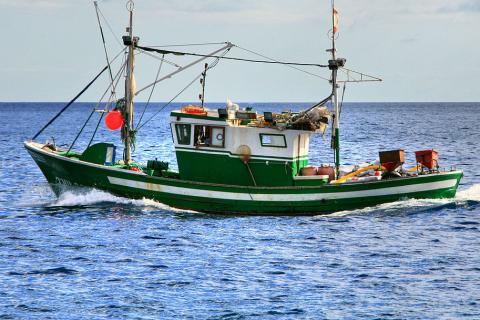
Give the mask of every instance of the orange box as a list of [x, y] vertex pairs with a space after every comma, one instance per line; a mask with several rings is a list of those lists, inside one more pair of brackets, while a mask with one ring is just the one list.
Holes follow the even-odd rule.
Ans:
[[438, 168], [438, 152], [433, 149], [429, 149], [431, 150], [426, 150], [416, 151], [415, 154], [417, 163], [419, 163], [430, 170]]

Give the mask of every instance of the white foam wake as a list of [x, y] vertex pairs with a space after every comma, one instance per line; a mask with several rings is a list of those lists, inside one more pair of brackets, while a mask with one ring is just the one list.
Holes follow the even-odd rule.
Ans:
[[480, 184], [475, 184], [468, 188], [463, 190], [458, 191], [455, 200], [462, 201], [475, 201], [480, 202]]
[[150, 209], [156, 209], [179, 212], [193, 212], [195, 211], [184, 210], [173, 208], [169, 206], [150, 199], [142, 198], [144, 199], [129, 199], [113, 195], [107, 192], [94, 189], [90, 189], [88, 190], [69, 190], [62, 193], [55, 202], [54, 202], [49, 206], [57, 207], [84, 206], [105, 203], [111, 203], [136, 206], [141, 208]]
[[464, 190], [458, 191], [455, 198], [447, 199], [407, 199], [394, 202], [386, 203], [371, 207], [367, 207], [362, 209], [354, 210], [342, 211], [331, 214], [331, 216], [345, 216], [351, 214], [362, 214], [374, 212], [384, 212], [399, 211], [403, 209], [418, 209], [433, 208], [452, 203], [461, 204], [470, 201], [480, 202], [480, 184], [476, 184]]

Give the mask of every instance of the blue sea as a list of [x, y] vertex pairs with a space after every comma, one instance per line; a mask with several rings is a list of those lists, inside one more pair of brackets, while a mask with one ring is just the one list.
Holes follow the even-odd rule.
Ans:
[[[480, 103], [345, 103], [341, 120], [342, 161], [345, 165], [375, 160], [379, 150], [404, 148], [408, 166], [414, 164], [414, 151], [433, 147], [440, 152], [440, 165], [448, 169], [455, 167], [465, 172], [457, 197], [449, 200], [406, 200], [358, 210], [313, 217], [257, 217], [209, 215], [171, 208], [151, 200], [131, 200], [95, 190], [69, 190], [57, 198], [51, 191], [43, 176], [23, 147], [23, 141], [32, 137], [64, 104], [58, 103], [2, 103], [0, 110], [0, 319], [354, 319], [480, 319]], [[168, 107], [138, 132], [135, 157], [139, 161], [157, 158], [176, 166], [168, 122], [169, 111], [179, 104]], [[55, 139], [57, 145], [70, 144], [94, 104], [80, 103], [72, 106], [38, 140], [42, 142]], [[311, 143], [311, 163], [331, 163], [333, 159], [328, 137], [317, 136]], [[244, 103], [260, 111], [298, 110], [311, 105], [307, 103]], [[107, 131], [102, 123], [95, 141], [108, 140], [120, 145], [119, 133]], [[88, 143], [98, 118], [96, 114], [75, 148], [81, 150]], [[156, 103], [149, 106], [144, 119], [154, 114], [163, 104]], [[141, 112], [144, 105], [138, 103], [137, 110]], [[223, 104], [209, 104], [217, 108]]]

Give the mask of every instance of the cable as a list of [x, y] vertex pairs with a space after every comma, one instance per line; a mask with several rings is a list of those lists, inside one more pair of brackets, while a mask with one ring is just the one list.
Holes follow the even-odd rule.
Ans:
[[[349, 69], [344, 67], [340, 67], [339, 70], [343, 72], [347, 77], [347, 79], [343, 81], [337, 81], [340, 82], [344, 82], [342, 83], [351, 82], [379, 82], [383, 81], [382, 79], [377, 77], [373, 76], [360, 72]], [[360, 79], [356, 78], [351, 75], [352, 73], [360, 77]], [[367, 79], [364, 78], [366, 77]]]
[[[91, 143], [92, 143], [100, 125], [101, 121], [108, 110], [110, 104], [113, 97], [112, 93], [104, 107], [104, 112], [102, 112], [100, 116], [95, 129], [89, 142], [86, 148], [90, 147]], [[121, 76], [126, 67], [126, 60], [125, 57], [122, 66], [118, 72], [115, 77], [116, 79], [115, 86], [119, 84], [118, 83], [122, 77]], [[100, 103], [100, 101], [97, 105], [97, 108]], [[100, 99], [103, 99], [103, 95], [102, 98]]]
[[198, 75], [186, 86], [176, 95], [168, 102], [161, 107], [157, 112], [137, 128], [137, 132], [142, 128], [155, 117], [165, 108], [169, 105], [185, 91], [202, 76], [200, 75]]
[[[159, 110], [146, 121], [138, 127], [137, 128], [137, 132], [155, 117], [165, 108], [169, 105], [185, 91], [202, 76], [203, 70], [202, 73], [197, 76], [189, 83], [176, 95], [168, 102], [162, 106]], [[211, 63], [207, 69], [208, 70], [209, 70], [213, 68], [219, 63], [220, 57], [225, 55], [226, 54], [227, 54], [230, 49], [231, 48], [229, 48], [222, 53], [219, 58], [216, 58], [212, 64]]]
[[[326, 78], [321, 76], [302, 69], [296, 67], [291, 65], [286, 65], [286, 66], [301, 72], [317, 77], [327, 81], [330, 81], [330, 79]], [[236, 47], [240, 49], [253, 54], [261, 57], [266, 59], [278, 62], [277, 60], [266, 56], [248, 49], [241, 47], [237, 45], [233, 45]]]
[[110, 63], [107, 49], [104, 35], [103, 30], [100, 19], [98, 9], [98, 5], [97, 1], [94, 1], [94, 3], [97, 19], [99, 27], [103, 45], [105, 56], [108, 67], [110, 77], [112, 85], [112, 94], [116, 95], [115, 94], [115, 88], [113, 84], [114, 80], [112, 72]]
[[209, 43], [201, 43], [183, 44], [177, 44], [167, 45], [151, 46], [149, 46], [153, 48], [172, 47], [182, 47], [193, 46], [197, 46], [216, 45], [222, 45], [228, 43], [226, 42], [213, 42]]
[[346, 83], [344, 83], [343, 88], [341, 100], [341, 102], [339, 106], [339, 122], [340, 120], [340, 116], [342, 112], [343, 103], [344, 99], [344, 96], [346, 88]]
[[[137, 130], [140, 125], [144, 115], [148, 107], [153, 93], [156, 86], [156, 83], [154, 83], [151, 90], [147, 101], [143, 111], [138, 122], [137, 126]], [[163, 64], [164, 59], [163, 58], [164, 56], [162, 55], [162, 59], [161, 61], [156, 75], [155, 82], [157, 81], [160, 74], [161, 69]]]
[[289, 65], [302, 66], [308, 66], [325, 68], [329, 66], [327, 65], [316, 64], [310, 63], [286, 62], [279, 61], [263, 60], [259, 60], [249, 59], [234, 57], [225, 57], [214, 55], [209, 55], [187, 52], [183, 52], [167, 50], [158, 49], [150, 48], [151, 47], [135, 46], [138, 48], [147, 51], [158, 52], [156, 53], [167, 54], [182, 55], [202, 57], [209, 57], [230, 60], [248, 62], [256, 63], [275, 64]]
[[77, 134], [70, 146], [67, 152], [67, 157], [76, 142], [85, 128], [87, 124], [88, 123], [95, 112], [95, 108], [93, 108], [90, 114], [87, 119], [84, 123], [80, 130]]
[[49, 126], [65, 111], [90, 87], [103, 73], [105, 71], [108, 69], [108, 66], [105, 66], [80, 92], [68, 103], [53, 117], [50, 121], [33, 136], [32, 140], [36, 139], [45, 129]]
[[[67, 154], [71, 151], [75, 144], [96, 110], [99, 106], [101, 102], [112, 86], [115, 87], [118, 83], [121, 77], [122, 72], [126, 65], [125, 61], [122, 65], [122, 66], [115, 76], [115, 83], [110, 83], [105, 91], [94, 108], [93, 108], [91, 113], [87, 119], [71, 144], [67, 152]], [[94, 133], [89, 143], [87, 148], [89, 147], [95, 135], [102, 117], [103, 117], [103, 112], [101, 116]], [[107, 102], [104, 109], [106, 111], [111, 100], [115, 93], [111, 92], [110, 97]]]
[[163, 61], [166, 63], [171, 65], [177, 68], [181, 68], [181, 66], [171, 61], [167, 60], [163, 58], [160, 58], [149, 52], [141, 49], [138, 51], [143, 54], [145, 54], [153, 58], [158, 60]]
[[109, 29], [113, 36], [113, 37], [122, 49], [124, 47], [122, 43], [118, 39], [115, 33], [112, 28], [108, 22], [108, 21], [101, 11], [99, 7], [98, 10], [101, 16]]
[[[188, 69], [202, 61], [208, 59], [205, 57], [201, 57], [203, 58], [196, 59], [195, 61], [188, 63], [180, 68], [162, 77], [155, 82], [160, 82], [171, 78], [175, 75]], [[213, 55], [222, 52], [227, 49], [229, 49], [233, 46], [229, 42], [228, 44], [208, 54]], [[136, 91], [135, 96], [154, 85], [152, 83]]]
[[[102, 112], [96, 126], [91, 138], [87, 146], [87, 150], [88, 149], [93, 141], [96, 134], [100, 125], [101, 121], [102, 120], [105, 113]], [[107, 104], [108, 106], [108, 103]]]

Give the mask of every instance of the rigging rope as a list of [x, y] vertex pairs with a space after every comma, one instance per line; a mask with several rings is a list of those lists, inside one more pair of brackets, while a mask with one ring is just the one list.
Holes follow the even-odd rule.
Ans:
[[343, 87], [341, 100], [339, 108], [339, 120], [340, 122], [340, 117], [342, 110], [344, 98], [346, 87], [346, 83], [344, 83]]
[[172, 47], [182, 47], [193, 46], [197, 46], [216, 45], [223, 45], [227, 43], [225, 42], [211, 42], [209, 43], [200, 43], [182, 44], [163, 45], [155, 46], [150, 46], [153, 48]]
[[[106, 112], [107, 112], [113, 96], [111, 94], [110, 96], [107, 103], [106, 103], [104, 108], [104, 112], [102, 112], [100, 116], [94, 131], [90, 140], [86, 148], [90, 147], [91, 143], [92, 143], [97, 132], [101, 122]], [[119, 84], [118, 83], [122, 77], [120, 76], [122, 75], [127, 63], [125, 57], [125, 55], [122, 64], [122, 66], [116, 75], [116, 79], [115, 86]], [[100, 101], [97, 106], [97, 108], [100, 103]], [[105, 92], [104, 96], [107, 93]], [[100, 99], [103, 99], [103, 95], [102, 98]]]
[[76, 96], [59, 111], [48, 123], [33, 136], [32, 140], [36, 139], [45, 129], [49, 126], [66, 110], [87, 90], [108, 68], [108, 66], [105, 66], [94, 78], [94, 79], [89, 82]]
[[87, 149], [91, 145], [97, 132], [101, 122], [105, 113], [101, 113], [101, 114], [98, 121], [94, 131], [90, 140], [87, 146]]
[[141, 49], [140, 48], [139, 52], [147, 55], [153, 58], [158, 60], [163, 61], [166, 63], [171, 65], [177, 68], [181, 68], [181, 66], [173, 62], [163, 58], [160, 58], [149, 52]]
[[94, 4], [98, 23], [102, 40], [105, 56], [109, 72], [110, 78], [112, 85], [112, 94], [115, 95], [115, 87], [113, 84], [114, 80], [112, 72], [110, 63], [104, 35], [103, 30], [100, 19], [98, 10], [98, 5], [97, 1], [94, 1]]
[[[341, 83], [354, 82], [381, 82], [382, 80], [383, 79], [373, 76], [360, 72], [349, 69], [344, 67], [340, 67], [338, 70], [342, 71], [346, 76], [346, 80], [342, 80], [336, 81]], [[358, 79], [351, 75], [352, 73], [360, 77], [360, 79]]]
[[162, 55], [162, 59], [159, 66], [156, 76], [154, 84], [151, 90], [147, 101], [143, 111], [138, 122], [137, 126], [137, 130], [140, 125], [146, 111], [149, 105], [151, 98], [156, 86], [156, 82], [158, 79], [160, 74], [164, 59], [164, 55]]
[[[292, 65], [285, 65], [288, 67], [301, 72], [320, 78], [327, 81], [330, 81], [330, 79], [321, 76], [305, 70], [298, 68]], [[239, 46], [238, 45], [234, 45], [235, 47], [250, 53], [261, 57], [269, 60], [278, 62], [278, 60], [274, 59], [269, 57], [253, 51]]]
[[106, 18], [101, 11], [99, 7], [98, 10], [98, 11], [106, 24], [113, 36], [113, 37], [116, 41], [118, 45], [122, 48], [124, 47], [123, 45], [117, 37], [111, 26]]
[[73, 141], [69, 147], [67, 153], [67, 157], [68, 155], [72, 149], [74, 145], [78, 139], [88, 123], [95, 112], [95, 108], [92, 108], [92, 110], [90, 114], [84, 123], [80, 130], [77, 134]]
[[137, 48], [147, 51], [156, 52], [162, 54], [186, 55], [189, 56], [206, 57], [217, 58], [221, 59], [239, 61], [256, 63], [275, 64], [287, 65], [302, 66], [308, 66], [325, 68], [329, 66], [327, 65], [318, 64], [310, 63], [285, 62], [280, 61], [264, 60], [259, 60], [249, 59], [234, 57], [227, 57], [215, 55], [209, 55], [187, 52], [172, 51], [170, 50], [157, 49], [149, 47], [137, 46]]
[[108, 109], [109, 104], [111, 103], [112, 95], [111, 95], [108, 101], [105, 105], [104, 112], [101, 113], [94, 131], [91, 137], [87, 146], [87, 149], [91, 145], [94, 139], [100, 125], [102, 120]]
[[193, 79], [193, 80], [168, 102], [161, 107], [158, 111], [142, 124], [138, 127], [137, 126], [137, 131], [138, 131], [142, 128], [155, 117], [165, 108], [169, 105], [185, 91], [202, 76], [200, 75], [199, 75]]
[[[109, 85], [103, 94], [94, 108], [93, 108], [91, 113], [74, 139], [69, 148], [67, 152], [67, 154], [71, 151], [75, 144], [78, 139], [88, 123], [96, 110], [99, 106], [101, 102], [112, 86], [114, 87], [119, 84], [118, 83], [121, 77], [120, 77], [124, 68], [125, 68], [126, 64], [127, 63], [123, 62], [122, 66], [115, 76], [115, 83], [110, 83]], [[96, 128], [88, 145], [88, 147], [89, 147], [95, 135], [101, 120], [103, 116], [103, 112], [102, 114]], [[112, 97], [114, 96], [112, 92], [111, 92], [110, 96], [105, 106], [104, 110], [106, 111], [108, 107], [108, 105], [111, 101]]]
[[[169, 105], [185, 91], [201, 77], [204, 71], [201, 71], [203, 72], [198, 75], [189, 83], [177, 94], [168, 102], [161, 107], [158, 111], [142, 124], [138, 127], [137, 126], [137, 131], [138, 131], [154, 118], [165, 108]], [[219, 62], [222, 56], [226, 55], [229, 52], [230, 48], [226, 50], [219, 56], [208, 66], [207, 70], [209, 70], [215, 67]]]

